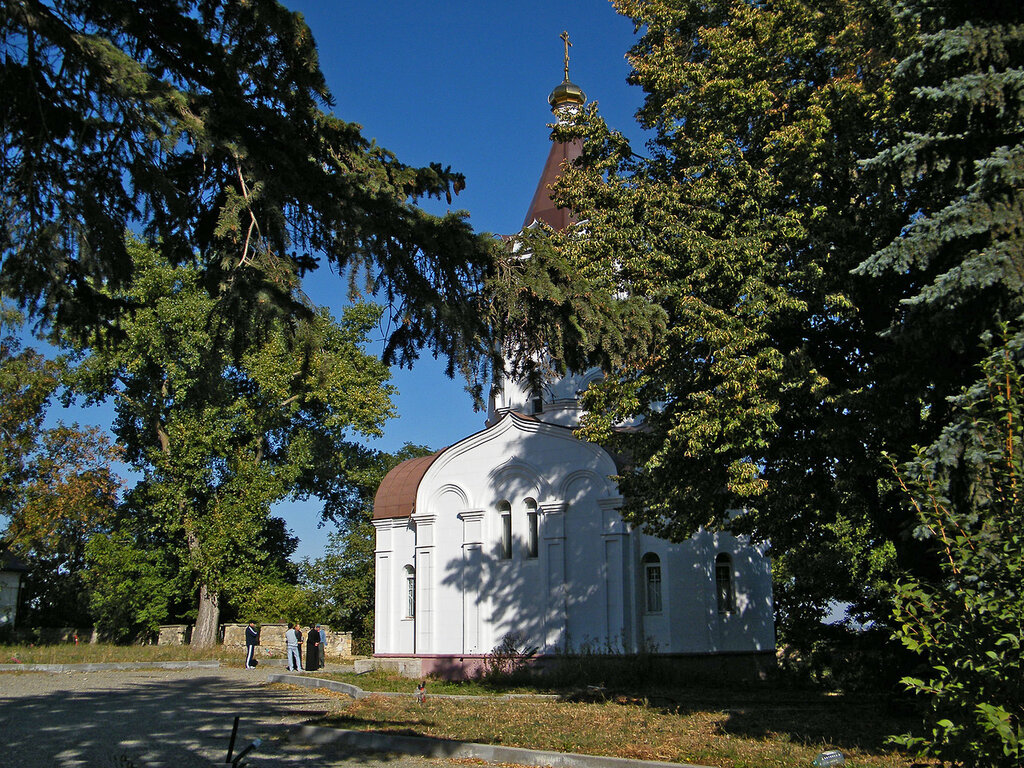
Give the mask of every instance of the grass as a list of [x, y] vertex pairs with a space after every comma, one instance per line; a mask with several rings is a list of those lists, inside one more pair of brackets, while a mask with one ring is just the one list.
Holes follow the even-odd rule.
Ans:
[[[343, 682], [356, 686], [365, 691], [376, 692], [388, 692], [413, 693], [420, 680], [405, 678], [382, 669], [374, 669], [364, 673], [319, 671], [314, 674], [318, 678]], [[430, 679], [427, 684], [428, 692], [432, 694], [485, 696], [490, 695], [498, 696], [513, 693], [533, 694], [540, 693], [556, 693], [556, 691], [532, 686], [497, 686], [474, 680], [456, 682]]]
[[[372, 697], [353, 702], [341, 713], [324, 718], [319, 724], [347, 729], [422, 736], [517, 747], [736, 768], [792, 768], [808, 766], [822, 750], [841, 749], [850, 768], [906, 768], [919, 763], [885, 745], [886, 736], [910, 726], [903, 715], [891, 714], [877, 696], [837, 695], [786, 689], [768, 685], [724, 689], [702, 686], [647, 691], [647, 695], [585, 691], [564, 694], [559, 701], [501, 699], [498, 695], [511, 692], [550, 693], [544, 688], [521, 686], [515, 689], [495, 687], [481, 682], [451, 683], [428, 680], [428, 700], [421, 706], [414, 698]], [[354, 684], [367, 691], [413, 692], [416, 681], [377, 671], [363, 675], [327, 674], [322, 676]], [[494, 698], [458, 700], [435, 698], [439, 694], [464, 694]]]
[[806, 767], [822, 751], [836, 747], [845, 753], [848, 768], [908, 768], [914, 761], [884, 746], [884, 737], [894, 725], [873, 700], [850, 701], [841, 696], [830, 702], [773, 696], [744, 699], [733, 692], [702, 690], [691, 698], [681, 694], [679, 704], [652, 706], [649, 701], [622, 696], [605, 702], [478, 699], [461, 701], [428, 697], [422, 706], [412, 698], [371, 697], [353, 702], [344, 712], [324, 719], [320, 724], [349, 729], [421, 736], [537, 749], [738, 768]]
[[108, 662], [150, 662], [211, 660], [215, 659], [232, 660], [241, 660], [239, 649], [226, 649], [220, 646], [208, 649], [197, 649], [187, 646], [132, 645], [127, 646], [108, 644], [69, 643], [52, 645], [0, 645], [0, 663], [47, 664], [99, 663]]

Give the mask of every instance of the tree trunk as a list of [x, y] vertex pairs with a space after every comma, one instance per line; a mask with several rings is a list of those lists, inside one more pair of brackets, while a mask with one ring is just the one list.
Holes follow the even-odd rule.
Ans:
[[206, 584], [200, 584], [198, 612], [191, 640], [191, 645], [200, 648], [209, 648], [217, 644], [218, 640], [219, 618], [219, 593], [209, 591]]

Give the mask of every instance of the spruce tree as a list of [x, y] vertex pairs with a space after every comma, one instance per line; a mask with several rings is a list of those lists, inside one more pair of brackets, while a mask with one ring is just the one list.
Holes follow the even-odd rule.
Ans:
[[947, 1], [907, 3], [905, 14], [921, 30], [919, 46], [895, 69], [893, 113], [900, 117], [887, 147], [868, 163], [868, 193], [897, 199], [903, 219], [901, 231], [860, 266], [858, 272], [876, 278], [875, 283], [897, 286], [899, 293], [889, 312], [884, 333], [893, 343], [874, 364], [880, 399], [901, 404], [906, 431], [920, 444], [931, 443], [948, 422], [951, 398], [970, 382], [983, 353], [981, 338], [1008, 321], [1020, 332], [1019, 319], [1024, 309], [1024, 8], [1017, 2], [969, 3]]
[[198, 260], [208, 293], [230, 300], [239, 321], [304, 310], [287, 287], [289, 276], [311, 272], [323, 258], [358, 287], [390, 302], [388, 359], [408, 364], [425, 345], [450, 358], [453, 367], [469, 367], [485, 333], [477, 308], [469, 300], [488, 262], [489, 240], [475, 235], [461, 215], [429, 216], [414, 203], [427, 196], [450, 198], [464, 186], [463, 176], [438, 164], [412, 168], [362, 136], [359, 126], [335, 117], [312, 34], [302, 17], [273, 0], [4, 0], [0, 12], [0, 91], [2, 211], [0, 218], [0, 291], [45, 320], [83, 336], [127, 308], [114, 297], [133, 271], [125, 231], [143, 232], [171, 265]]
[[1020, 676], [1024, 618], [1024, 507], [1021, 484], [1024, 479], [1024, 416], [1022, 348], [1018, 340], [1006, 340], [981, 362], [983, 378], [953, 400], [954, 417], [937, 441], [900, 471], [916, 512], [916, 535], [933, 552], [938, 574], [927, 582], [911, 575], [898, 586], [895, 613], [900, 641], [926, 662], [927, 673], [903, 681], [911, 691], [924, 697], [924, 724], [916, 731], [895, 740], [923, 755], [962, 766], [1019, 766], [1024, 755], [1024, 683]]

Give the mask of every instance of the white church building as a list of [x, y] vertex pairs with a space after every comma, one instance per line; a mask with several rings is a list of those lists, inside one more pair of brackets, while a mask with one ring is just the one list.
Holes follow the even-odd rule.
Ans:
[[[762, 548], [725, 533], [700, 531], [684, 543], [671, 543], [626, 524], [619, 514], [623, 499], [612, 477], [618, 472], [613, 458], [600, 446], [578, 439], [572, 431], [580, 416], [578, 394], [601, 373], [595, 370], [552, 382], [538, 392], [511, 381], [495, 382], [484, 429], [430, 456], [404, 461], [386, 476], [375, 497], [375, 660], [415, 676], [471, 674], [510, 632], [524, 645], [537, 648], [539, 657], [580, 651], [618, 653], [646, 652], [690, 659], [688, 663], [733, 664], [751, 669], [773, 663], [775, 646], [770, 562]], [[551, 204], [549, 189], [563, 164], [579, 156], [579, 145], [554, 143], [523, 226], [543, 221], [556, 228], [570, 226], [571, 215]], [[567, 76], [548, 98], [556, 115], [584, 104], [584, 92], [570, 82]]]

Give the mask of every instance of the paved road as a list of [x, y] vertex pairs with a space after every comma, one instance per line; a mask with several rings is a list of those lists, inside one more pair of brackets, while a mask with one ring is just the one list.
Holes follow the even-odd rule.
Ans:
[[346, 768], [448, 768], [449, 761], [406, 757], [397, 758], [339, 753], [338, 747], [308, 745], [289, 738], [289, 727], [345, 705], [345, 698], [266, 685], [266, 671], [222, 668], [175, 671], [155, 669], [110, 672], [36, 673], [0, 674], [0, 768], [70, 768], [80, 766], [104, 768], [208, 768], [213, 762], [223, 765], [234, 715], [242, 716], [235, 753], [257, 737], [265, 742], [247, 758], [252, 768], [284, 768], [294, 766], [342, 766]]

